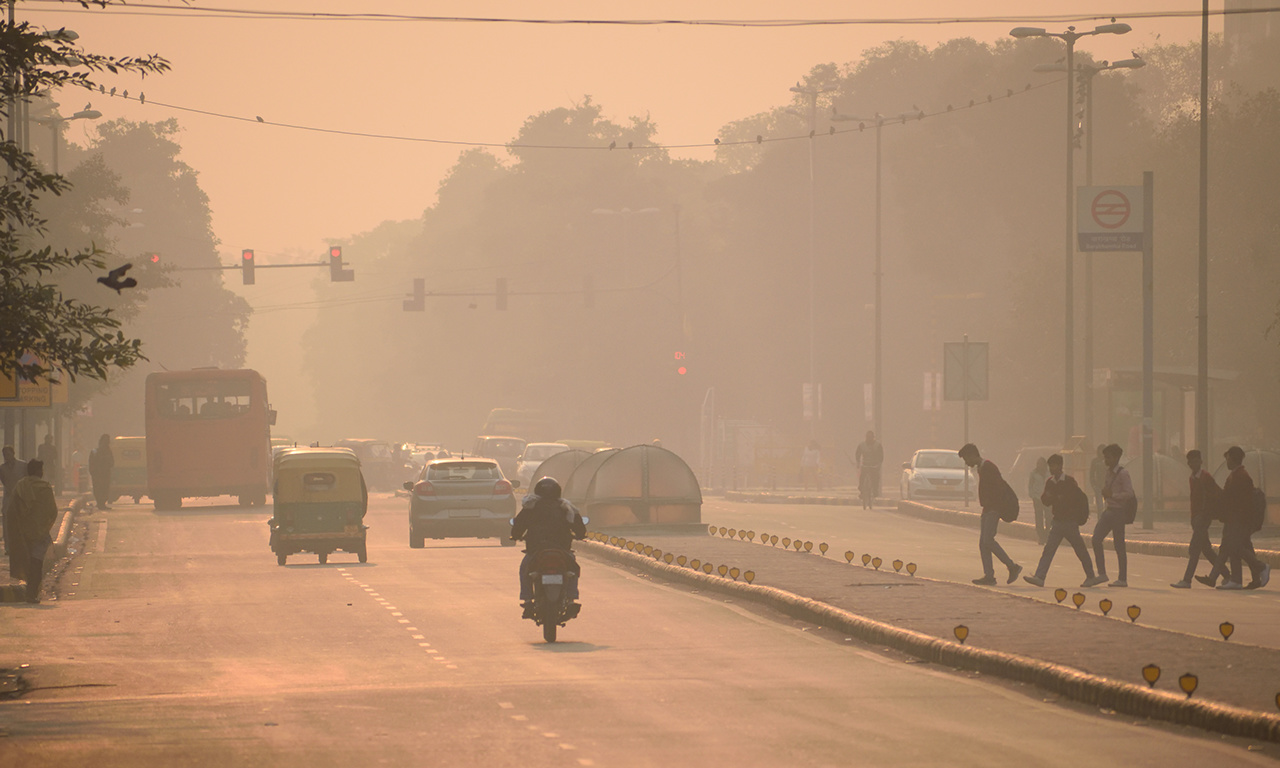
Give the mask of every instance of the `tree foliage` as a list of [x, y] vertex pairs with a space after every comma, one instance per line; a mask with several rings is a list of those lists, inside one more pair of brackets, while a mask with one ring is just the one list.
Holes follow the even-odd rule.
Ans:
[[[36, 379], [57, 368], [73, 378], [105, 379], [111, 369], [132, 367], [142, 356], [140, 340], [125, 337], [118, 315], [94, 301], [65, 297], [55, 279], [69, 272], [104, 269], [105, 253], [95, 245], [58, 249], [47, 243], [48, 223], [41, 210], [40, 200], [65, 194], [70, 189], [66, 177], [42, 171], [33, 156], [6, 131], [0, 144], [0, 157], [8, 170], [0, 190], [0, 370], [15, 371], [26, 379]], [[7, 119], [21, 105], [62, 88], [96, 89], [95, 74], [108, 73], [158, 74], [168, 69], [167, 61], [157, 56], [135, 57], [109, 57], [87, 52], [61, 31], [39, 32], [26, 23], [12, 23], [0, 22], [0, 60], [7, 75], [0, 86], [0, 111]], [[24, 364], [19, 361], [27, 353], [34, 353], [39, 360]]]

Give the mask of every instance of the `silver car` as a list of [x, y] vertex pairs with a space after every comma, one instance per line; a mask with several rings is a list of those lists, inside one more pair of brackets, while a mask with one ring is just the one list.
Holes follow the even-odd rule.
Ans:
[[[911, 460], [903, 463], [900, 486], [901, 498], [905, 500], [928, 498], [965, 499], [966, 466], [955, 450], [947, 449], [925, 449], [916, 451]], [[969, 472], [969, 494], [972, 499], [977, 487], [976, 478]]]
[[516, 471], [516, 476], [522, 488], [529, 488], [532, 483], [532, 477], [542, 462], [554, 455], [570, 449], [565, 443], [530, 443], [525, 446], [521, 455], [517, 458]]
[[481, 459], [438, 459], [427, 463], [420, 472], [416, 481], [405, 482], [404, 486], [410, 493], [409, 516], [409, 547], [422, 549], [425, 538], [439, 539], [460, 537], [497, 538], [503, 546], [515, 546], [510, 537], [510, 520], [518, 509], [511, 482], [506, 480], [496, 460]]

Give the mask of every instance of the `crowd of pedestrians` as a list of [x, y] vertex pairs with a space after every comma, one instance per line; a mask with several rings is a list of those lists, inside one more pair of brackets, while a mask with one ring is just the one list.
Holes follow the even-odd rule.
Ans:
[[[1135, 522], [1139, 502], [1129, 473], [1120, 463], [1124, 451], [1118, 444], [1101, 445], [1087, 475], [1098, 519], [1092, 533], [1092, 559], [1079, 529], [1088, 522], [1091, 500], [1075, 479], [1064, 471], [1064, 457], [1058, 453], [1038, 462], [1027, 484], [1032, 497], [1037, 537], [1044, 546], [1036, 571], [1023, 577], [1023, 581], [1042, 588], [1056, 551], [1064, 541], [1071, 545], [1084, 571], [1083, 587], [1128, 587], [1125, 527]], [[1188, 590], [1194, 581], [1223, 590], [1257, 589], [1268, 585], [1271, 567], [1257, 558], [1251, 536], [1263, 527], [1267, 504], [1265, 494], [1255, 486], [1243, 463], [1245, 451], [1234, 445], [1224, 453], [1229, 474], [1221, 488], [1204, 468], [1200, 451], [1187, 452], [1192, 533], [1184, 577], [1170, 586]], [[1007, 568], [1007, 583], [1014, 583], [1023, 570], [996, 540], [999, 522], [1016, 520], [1019, 506], [1016, 494], [993, 462], [983, 459], [975, 444], [963, 445], [958, 454], [978, 475], [978, 496], [981, 509], [979, 552], [984, 575], [972, 581], [980, 585], [997, 585], [993, 559], [997, 559]], [[1115, 550], [1116, 579], [1109, 579], [1104, 544], [1109, 535]], [[1223, 522], [1222, 540], [1216, 554], [1208, 531], [1214, 520]], [[1207, 576], [1195, 575], [1201, 558], [1212, 567]], [[1250, 582], [1244, 583], [1243, 566], [1249, 567]]]

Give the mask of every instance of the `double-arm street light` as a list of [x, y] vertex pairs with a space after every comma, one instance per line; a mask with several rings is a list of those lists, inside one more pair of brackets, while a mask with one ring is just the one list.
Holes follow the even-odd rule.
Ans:
[[1074, 309], [1073, 263], [1074, 247], [1074, 177], [1073, 160], [1075, 135], [1074, 84], [1075, 65], [1074, 54], [1075, 43], [1081, 38], [1103, 34], [1127, 34], [1132, 28], [1123, 22], [1100, 25], [1091, 31], [1077, 31], [1073, 25], [1063, 32], [1053, 34], [1039, 27], [1016, 27], [1009, 34], [1015, 38], [1050, 37], [1062, 40], [1068, 49], [1065, 59], [1066, 83], [1066, 145], [1065, 222], [1065, 338], [1064, 377], [1064, 441], [1069, 441], [1075, 435], [1074, 422], [1075, 378], [1073, 341]]
[[53, 116], [33, 119], [34, 121], [50, 126], [52, 136], [51, 153], [51, 172], [55, 174], [59, 173], [58, 160], [62, 128], [68, 122], [80, 119], [97, 119], [102, 116], [99, 111], [87, 108], [66, 117]]
[[[1093, 251], [1084, 253], [1085, 288], [1084, 355], [1083, 364], [1086, 384], [1085, 389], [1083, 422], [1086, 435], [1091, 435], [1093, 428], [1093, 395], [1091, 381], [1094, 366], [1093, 269]], [[1085, 98], [1085, 186], [1093, 186], [1093, 83], [1095, 75], [1104, 71], [1123, 69], [1136, 69], [1145, 66], [1145, 62], [1137, 57], [1114, 62], [1082, 63], [1075, 69], [1083, 78]], [[1034, 71], [1043, 73], [1067, 71], [1064, 61], [1034, 66]]]

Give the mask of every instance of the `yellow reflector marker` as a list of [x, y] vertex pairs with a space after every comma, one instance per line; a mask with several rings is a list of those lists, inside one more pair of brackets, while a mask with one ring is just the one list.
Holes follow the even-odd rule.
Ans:
[[744, 540], [746, 537], [746, 531], [739, 529], [738, 534], [739, 541], [740, 540]]
[[1082, 605], [1083, 605], [1086, 599], [1085, 594], [1078, 592], [1072, 595], [1072, 600], [1078, 610]]
[[773, 535], [771, 536], [770, 537], [770, 542], [771, 546], [773, 546], [777, 544], [779, 540], [778, 536], [777, 535]]
[[652, 553], [652, 557], [656, 560], [661, 560], [663, 554], [660, 549], [654, 549]]
[[726, 576], [729, 570], [728, 565], [723, 565], [718, 566], [716, 570], [722, 577]]
[[709, 526], [709, 534], [711, 535], [715, 535], [717, 531], [717, 527], [713, 525]]
[[1184, 673], [1179, 679], [1179, 686], [1187, 695], [1188, 699], [1192, 696], [1198, 686], [1198, 677], [1191, 673]]
[[707, 574], [711, 574], [713, 570], [712, 564], [706, 563], [703, 567], [703, 571]]
[[781, 539], [784, 548], [789, 548], [791, 544], [791, 539], [788, 537]]
[[720, 536], [725, 536], [727, 531], [726, 527], [722, 526], [718, 529]]
[[1154, 664], [1149, 664], [1142, 668], [1142, 675], [1145, 681], [1153, 688], [1160, 676], [1161, 672], [1160, 667]]
[[964, 625], [957, 625], [953, 631], [955, 636], [962, 645], [969, 635], [969, 628]]
[[653, 553], [654, 549], [652, 546], [646, 545], [643, 549], [643, 553], [646, 555], [650, 555]]
[[756, 535], [754, 531], [749, 531], [748, 530], [747, 535], [748, 540], [753, 542]]
[[825, 556], [826, 552], [828, 551], [829, 547], [827, 543], [823, 542], [818, 545], [819, 550], [821, 555]]
[[690, 562], [690, 566], [692, 569], [699, 570], [701, 567], [701, 561], [695, 558]]
[[798, 553], [804, 544], [798, 539], [793, 542], [793, 547]]
[[735, 568], [730, 568], [728, 572], [731, 578], [736, 581], [739, 576], [741, 572], [738, 568], [734, 567]]
[[610, 544], [616, 546], [618, 542], [618, 537], [614, 536], [610, 536], [609, 541]]
[[853, 558], [855, 557], [855, 553], [851, 550], [844, 553], [845, 558], [848, 563], [852, 563]]
[[1066, 598], [1068, 593], [1065, 589], [1061, 588], [1057, 588], [1054, 592], [1054, 596], [1058, 603], [1062, 603]]
[[671, 564], [675, 557], [669, 552], [664, 554], [663, 559], [666, 564]]
[[914, 576], [918, 568], [918, 566], [914, 563], [907, 563], [906, 568], [907, 572], [912, 576]]
[[633, 542], [628, 541], [626, 544], [626, 548], [630, 551], [634, 551], [635, 547], [635, 543]]
[[895, 572], [901, 572], [903, 565], [903, 561], [900, 559], [895, 559], [892, 563]]
[[1225, 640], [1228, 640], [1234, 632], [1234, 625], [1230, 622], [1223, 621], [1219, 626], [1220, 632]]
[[813, 543], [810, 541], [805, 541], [804, 544], [804, 548], [806, 552], [811, 552], [813, 548]]
[[676, 560], [679, 566], [683, 567], [689, 562], [685, 555], [681, 555], [676, 558]]
[[880, 557], [876, 557], [871, 560], [872, 564], [876, 570], [879, 570], [883, 562], [883, 561]]
[[735, 538], [737, 533], [736, 529], [730, 528], [729, 527], [727, 534], [729, 538]]
[[[749, 570], [743, 573], [743, 577], [749, 584], [753, 582], [755, 575], [754, 571]], [[1278, 694], [1278, 700], [1280, 700], [1280, 694]], [[1277, 704], [1280, 706], [1280, 703]]]
[[1104, 598], [1099, 601], [1099, 606], [1102, 611], [1104, 616], [1109, 614], [1109, 612], [1113, 606], [1113, 604], [1111, 600], [1107, 598]]
[[870, 564], [872, 557], [870, 554], [863, 553], [861, 560], [864, 567]]
[[1141, 613], [1140, 607], [1136, 605], [1132, 605], [1127, 608], [1127, 614], [1131, 620], [1131, 622], [1136, 622]]

